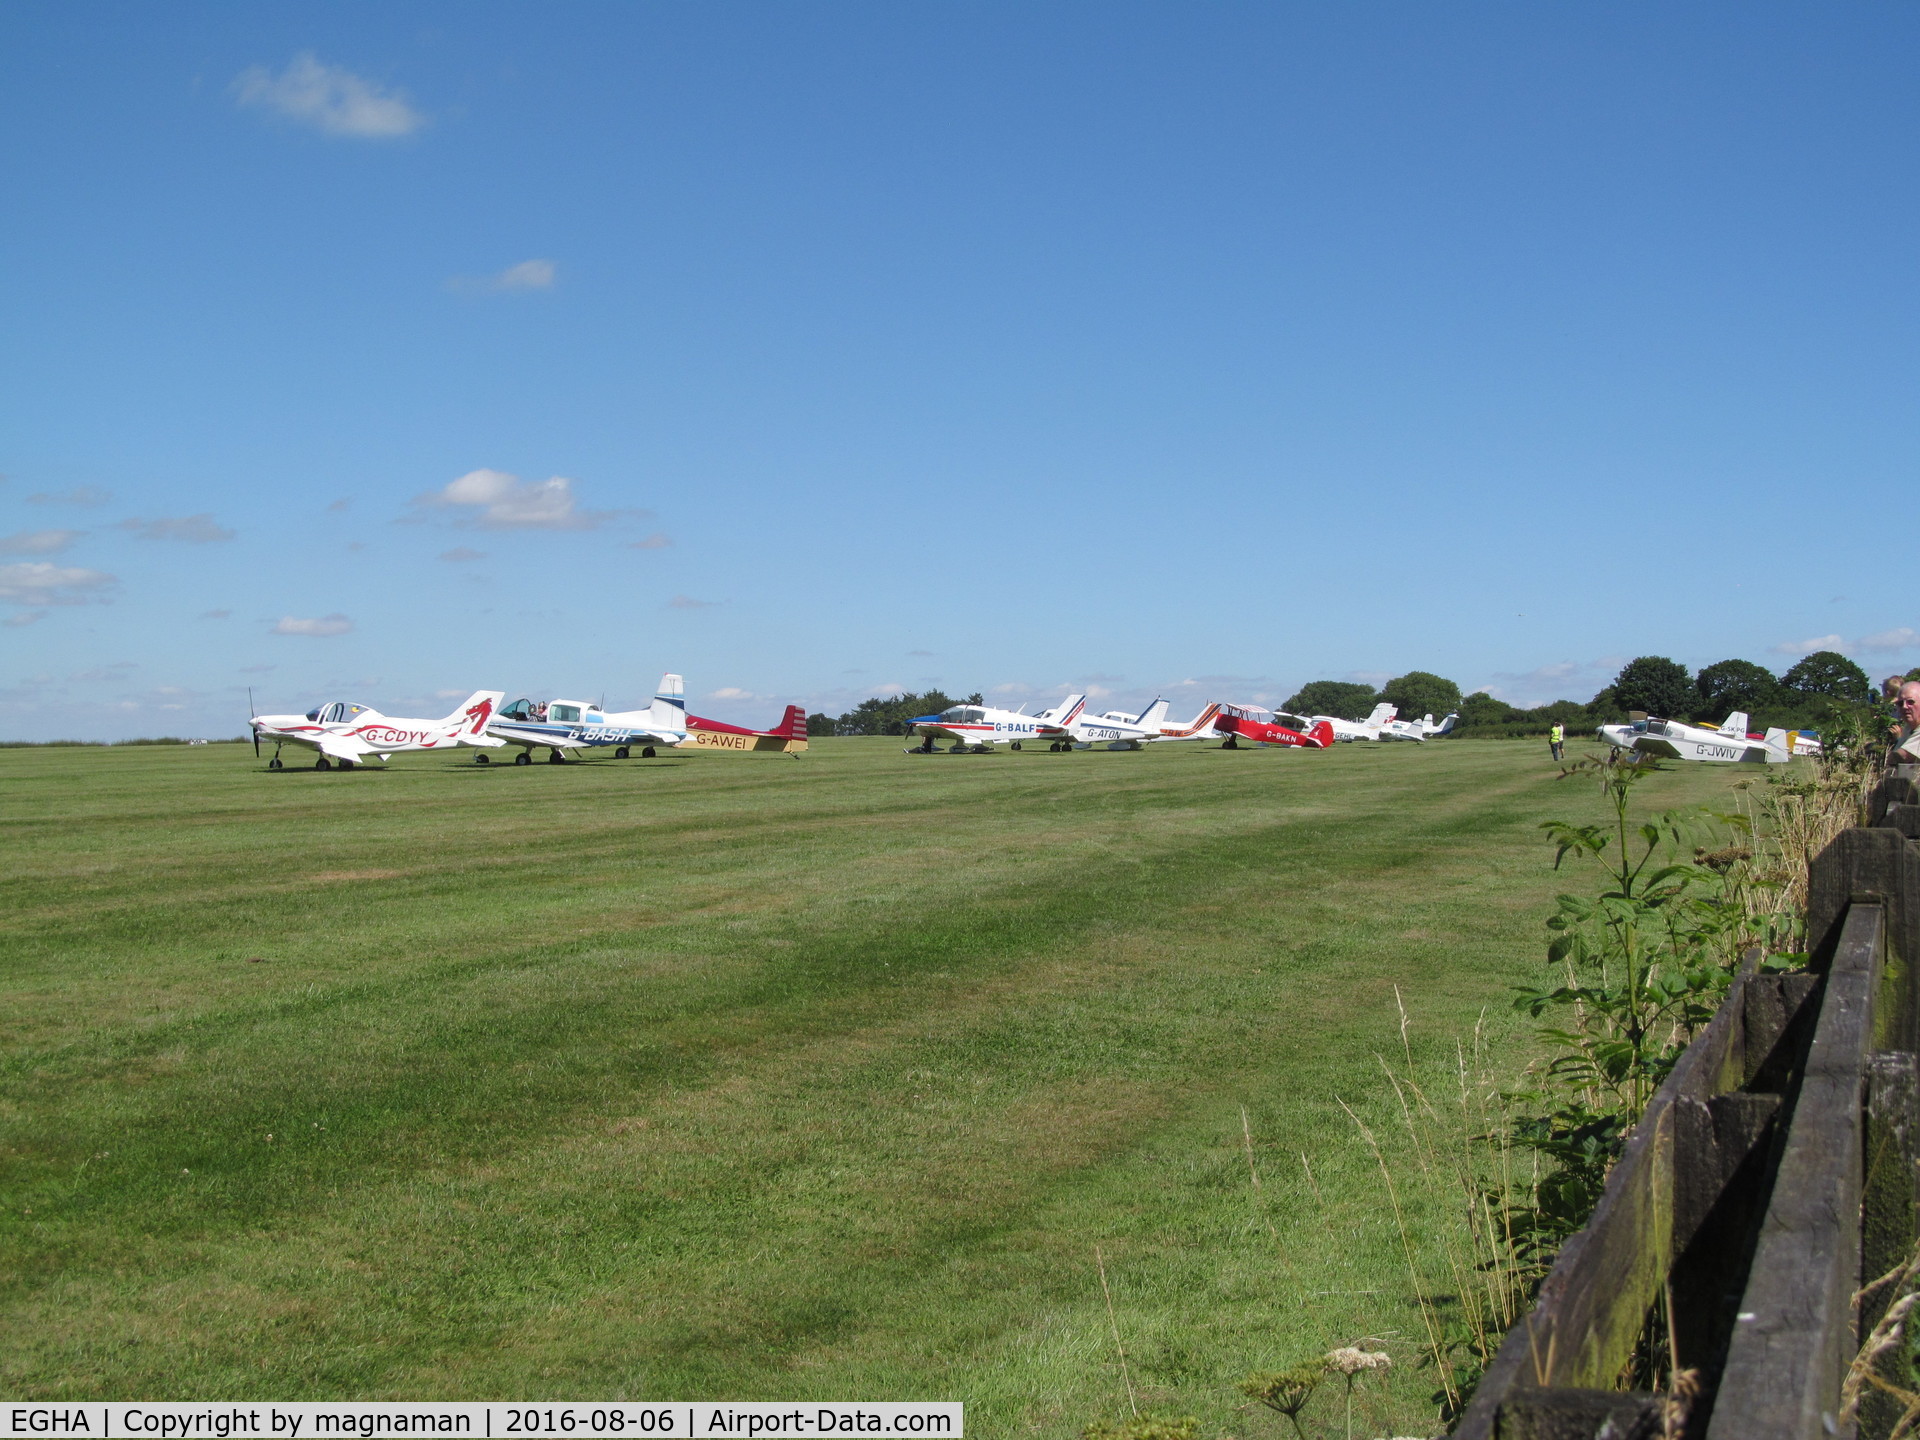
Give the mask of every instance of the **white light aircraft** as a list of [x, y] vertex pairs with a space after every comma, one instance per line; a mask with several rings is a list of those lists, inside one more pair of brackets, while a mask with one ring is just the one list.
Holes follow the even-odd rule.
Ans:
[[1392, 722], [1397, 714], [1397, 708], [1383, 701], [1376, 706], [1365, 720], [1354, 722], [1331, 716], [1319, 715], [1305, 717], [1311, 725], [1324, 721], [1330, 725], [1336, 741], [1374, 741], [1382, 739], [1382, 730]]
[[[517, 765], [531, 764], [533, 748], [547, 747], [549, 763], [566, 763], [567, 753], [611, 747], [614, 759], [629, 759], [631, 745], [642, 746], [642, 758], [653, 758], [655, 745], [677, 746], [687, 742], [688, 732], [682, 676], [670, 673], [662, 676], [659, 690], [648, 707], [625, 712], [606, 712], [586, 701], [558, 699], [542, 702], [519, 698], [501, 710], [487, 729], [497, 742], [521, 747], [513, 762]], [[483, 755], [475, 763], [487, 763]]]
[[1718, 727], [1706, 727], [1645, 716], [1624, 725], [1603, 725], [1597, 728], [1599, 738], [1617, 748], [1665, 758], [1728, 763], [1786, 763], [1794, 752], [1797, 734], [1792, 739], [1784, 729], [1769, 729], [1762, 738], [1747, 733], [1748, 715], [1735, 711]]
[[1104, 742], [1109, 750], [1138, 750], [1146, 743], [1172, 738], [1199, 738], [1195, 735], [1168, 737], [1165, 722], [1171, 702], [1158, 697], [1142, 712], [1136, 714], [1114, 711], [1090, 719], [1083, 716], [1068, 725], [1076, 748], [1087, 749]]
[[1430, 712], [1417, 721], [1391, 719], [1380, 728], [1379, 738], [1383, 740], [1402, 740], [1422, 742], [1435, 736], [1450, 733], [1458, 719], [1457, 714], [1450, 714], [1437, 726]]
[[1052, 752], [1072, 748], [1074, 736], [1071, 728], [1083, 710], [1086, 696], [1076, 694], [1036, 716], [1025, 715], [1024, 710], [1009, 711], [980, 704], [962, 703], [937, 714], [916, 717], [908, 722], [908, 732], [922, 735], [922, 745], [908, 748], [908, 753], [933, 754], [936, 739], [945, 736], [955, 741], [948, 753], [992, 753], [992, 746], [1004, 742], [1017, 751], [1028, 741], [1047, 741]]
[[276, 751], [267, 768], [281, 770], [280, 748], [288, 742], [318, 750], [315, 770], [351, 769], [373, 757], [385, 762], [393, 753], [467, 746], [496, 748], [504, 743], [484, 734], [504, 693], [500, 691], [478, 691], [446, 717], [438, 720], [387, 717], [367, 706], [341, 701], [331, 702], [303, 715], [254, 716], [250, 720], [257, 757], [263, 739], [273, 742]]

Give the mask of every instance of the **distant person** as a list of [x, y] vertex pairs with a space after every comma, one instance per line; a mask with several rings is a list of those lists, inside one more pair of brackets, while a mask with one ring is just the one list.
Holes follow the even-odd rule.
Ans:
[[1881, 694], [1882, 700], [1890, 704], [1895, 702], [1901, 687], [1905, 680], [1903, 675], [1896, 674], [1885, 679], [1881, 683]]
[[1894, 701], [1894, 706], [1899, 722], [1893, 732], [1894, 748], [1889, 756], [1889, 764], [1909, 764], [1920, 763], [1920, 681], [1909, 680], [1901, 683]]
[[1550, 727], [1549, 738], [1551, 756], [1556, 762], [1563, 761], [1565, 733], [1563, 724], [1556, 723]]

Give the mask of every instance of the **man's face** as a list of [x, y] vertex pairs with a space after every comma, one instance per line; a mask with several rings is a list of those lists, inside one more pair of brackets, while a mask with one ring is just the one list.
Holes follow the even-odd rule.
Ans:
[[1902, 685], [1896, 700], [1896, 708], [1904, 721], [1910, 726], [1920, 726], [1920, 683], [1911, 681]]

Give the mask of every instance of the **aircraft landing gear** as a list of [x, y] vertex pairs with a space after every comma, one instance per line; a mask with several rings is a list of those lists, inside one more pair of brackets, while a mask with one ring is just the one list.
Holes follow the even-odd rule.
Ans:
[[1221, 748], [1229, 750], [1238, 749], [1237, 737], [1230, 737], [1223, 742]]
[[1018, 741], [1010, 742], [1010, 749], [1014, 751], [1020, 751], [1022, 748], [1022, 743]]
[[532, 763], [530, 752], [526, 750], [521, 750], [515, 757], [513, 763], [517, 766], [526, 766]]
[[654, 746], [647, 746], [642, 748], [641, 758], [649, 759], [656, 758], [656, 751]]
[[550, 750], [548, 758], [548, 763], [553, 764], [563, 764], [567, 763], [563, 754], [558, 748]]
[[271, 771], [276, 771], [284, 768], [282, 760], [277, 756], [269, 760], [267, 768]]
[[619, 746], [614, 753], [614, 758], [621, 760], [630, 758], [629, 746]]
[[333, 768], [332, 763], [326, 756], [322, 755], [316, 761], [313, 768], [319, 771], [327, 771]]
[[485, 766], [490, 764], [490, 758], [485, 754], [477, 754], [473, 763], [477, 765]]
[[949, 748], [949, 753], [965, 753], [969, 748], [966, 743], [962, 742], [957, 742]]

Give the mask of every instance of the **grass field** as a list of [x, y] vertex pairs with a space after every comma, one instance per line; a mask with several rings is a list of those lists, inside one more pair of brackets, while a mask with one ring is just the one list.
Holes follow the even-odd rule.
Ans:
[[[909, 758], [896, 740], [829, 740], [800, 757], [695, 756], [520, 769], [404, 755], [385, 773], [264, 772], [247, 746], [0, 750], [5, 942], [0, 1150], [0, 1393], [19, 1397], [964, 1399], [972, 1436], [1066, 1436], [1129, 1407], [1111, 1331], [1124, 1341], [1141, 1406], [1200, 1416], [1204, 1436], [1281, 1434], [1280, 1417], [1242, 1410], [1236, 1378], [1372, 1335], [1396, 1356], [1390, 1392], [1362, 1391], [1365, 1434], [1431, 1433], [1433, 1376], [1416, 1368], [1421, 1325], [1381, 1178], [1336, 1096], [1388, 1135], [1397, 1122], [1376, 1056], [1401, 1049], [1395, 983], [1406, 1000], [1415, 1060], [1438, 1062], [1481, 1017], [1518, 1069], [1524, 1058], [1506, 987], [1538, 975], [1554, 876], [1539, 820], [1599, 816], [1597, 790], [1556, 776], [1541, 744], [1466, 741], [1247, 754], [1169, 745], [1147, 753]], [[1741, 769], [1694, 766], [1646, 782], [1654, 806], [1718, 799]], [[1424, 1247], [1439, 1216], [1411, 1215]]]

